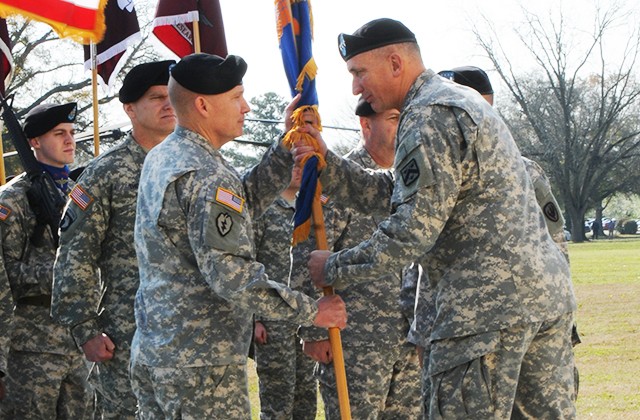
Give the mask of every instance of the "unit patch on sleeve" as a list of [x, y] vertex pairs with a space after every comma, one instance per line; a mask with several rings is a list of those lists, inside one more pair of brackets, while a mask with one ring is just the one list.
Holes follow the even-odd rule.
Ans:
[[546, 217], [553, 222], [557, 222], [559, 219], [559, 214], [558, 210], [553, 202], [548, 202], [543, 206], [543, 210]]
[[414, 157], [400, 169], [400, 174], [406, 187], [414, 183], [418, 179], [420, 175], [420, 171], [417, 163]]
[[11, 214], [12, 210], [7, 207], [0, 205], [0, 219], [1, 221], [5, 221], [9, 216]]
[[223, 212], [218, 215], [216, 219], [216, 226], [221, 236], [226, 236], [231, 230], [233, 226], [233, 220], [228, 213]]
[[83, 211], [87, 209], [93, 200], [93, 198], [87, 194], [85, 190], [84, 190], [78, 183], [73, 189], [69, 195], [70, 197]]
[[245, 200], [241, 197], [228, 190], [221, 187], [217, 187], [216, 196], [215, 198], [217, 202], [226, 206], [238, 212], [238, 213], [242, 213], [243, 206]]

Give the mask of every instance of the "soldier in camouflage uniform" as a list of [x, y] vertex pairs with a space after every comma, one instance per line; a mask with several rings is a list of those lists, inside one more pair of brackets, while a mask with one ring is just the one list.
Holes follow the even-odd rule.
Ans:
[[3, 331], [0, 334], [0, 416], [2, 408], [2, 401], [5, 397], [5, 391], [4, 378], [7, 373], [7, 359], [9, 351], [11, 329], [13, 320], [13, 310], [14, 306], [9, 281], [4, 266], [4, 262], [0, 252], [0, 331]]
[[[298, 324], [282, 321], [259, 318], [256, 321], [254, 337], [256, 366], [259, 381], [260, 411], [260, 420], [275, 419], [315, 420], [317, 408], [317, 382], [313, 375], [314, 361], [304, 355], [300, 341], [297, 336]], [[300, 185], [301, 171], [300, 167], [295, 167], [292, 173], [292, 180], [288, 187], [263, 215], [256, 219], [254, 225], [257, 253], [257, 261], [262, 263], [269, 278], [288, 285], [294, 290], [302, 290], [299, 284], [288, 281], [291, 266], [290, 247], [293, 230], [294, 200]]]
[[[14, 301], [16, 305], [8, 360], [7, 399], [3, 402], [4, 418], [70, 418], [79, 419], [84, 416], [90, 399], [86, 378], [88, 371], [68, 329], [53, 322], [49, 315], [51, 299], [52, 273], [56, 249], [56, 244], [49, 225], [39, 225], [27, 197], [31, 183], [26, 174], [21, 174], [3, 187], [0, 193], [0, 227], [2, 231], [1, 245], [5, 268]], [[67, 195], [71, 188], [67, 165], [73, 162], [75, 154], [74, 127], [76, 103], [62, 105], [44, 104], [33, 108], [26, 116], [23, 129], [43, 170], [48, 172], [56, 183], [61, 195]]]
[[[143, 419], [172, 418], [250, 418], [250, 410], [247, 384], [246, 359], [253, 329], [253, 312], [270, 319], [285, 319], [299, 324], [344, 327], [347, 321], [344, 303], [336, 296], [315, 301], [307, 296], [268, 279], [261, 264], [257, 263], [252, 220], [266, 209], [286, 186], [293, 166], [292, 154], [278, 142], [266, 153], [259, 165], [241, 178], [220, 154], [219, 148], [241, 134], [244, 116], [250, 110], [243, 96], [242, 78], [247, 64], [239, 57], [230, 55], [225, 58], [206, 54], [193, 54], [184, 58], [170, 70], [169, 95], [178, 120], [177, 128], [165, 141], [149, 152], [141, 173], [135, 228], [135, 242], [140, 272], [140, 283], [135, 302], [136, 331], [132, 342], [131, 365], [132, 384], [139, 403], [139, 417]], [[299, 146], [294, 149], [297, 158], [312, 151], [311, 147]]]
[[[431, 380], [430, 418], [501, 418], [518, 417], [541, 418], [575, 418], [573, 356], [569, 335], [576, 306], [567, 260], [549, 235], [518, 149], [504, 123], [488, 103], [471, 90], [439, 77], [424, 66], [414, 34], [398, 21], [379, 19], [366, 24], [352, 35], [340, 34], [338, 47], [353, 77], [353, 94], [362, 94], [377, 112], [392, 108], [401, 109], [395, 156], [396, 179], [393, 185], [391, 216], [383, 221], [370, 239], [340, 253], [316, 251], [311, 254], [310, 273], [317, 287], [332, 285], [338, 289], [373, 278], [415, 260], [428, 272], [429, 287], [434, 290], [436, 317], [416, 311], [415, 320], [417, 331], [430, 331], [431, 350], [428, 363]], [[339, 179], [333, 190], [334, 199], [358, 199], [354, 191], [367, 201], [373, 196], [381, 199], [389, 187], [389, 178], [365, 172], [329, 153], [322, 180]]]
[[55, 321], [71, 328], [77, 345], [83, 349], [87, 361], [95, 362], [90, 381], [96, 391], [97, 403], [96, 418], [134, 419], [137, 403], [131, 387], [128, 373], [131, 340], [135, 331], [134, 300], [139, 282], [138, 266], [133, 240], [133, 236], [139, 176], [147, 152], [172, 132], [175, 125], [175, 116], [168, 99], [167, 84], [169, 75], [168, 68], [174, 60], [141, 64], [133, 68], [124, 79], [119, 98], [132, 123], [132, 131], [123, 142], [92, 161], [79, 179], [66, 209], [61, 228], [60, 247], [54, 268], [54, 281], [51, 313]]
[[[401, 285], [401, 269], [389, 271], [374, 282], [360, 283], [341, 290], [340, 294], [348, 308], [350, 317], [349, 327], [342, 332], [342, 344], [352, 417], [356, 419], [415, 419], [421, 416], [420, 391], [420, 370], [415, 346], [407, 342], [406, 337], [409, 329], [413, 306], [409, 305], [408, 311], [404, 312], [399, 301]], [[393, 108], [376, 115], [367, 102], [361, 98], [356, 109], [362, 129], [363, 142], [345, 156], [364, 168], [377, 169], [387, 169], [393, 165], [395, 136], [399, 112]], [[367, 213], [346, 209], [331, 213], [325, 222], [334, 239], [332, 249], [338, 251], [355, 245], [375, 231], [377, 224], [390, 214], [389, 201], [380, 201], [378, 205], [370, 205]], [[318, 362], [318, 376], [327, 419], [340, 419], [340, 409], [333, 366], [325, 355], [330, 352], [330, 344], [326, 337], [326, 331], [301, 327], [300, 334], [304, 340], [306, 353]], [[301, 269], [306, 265], [310, 249], [294, 261], [294, 266], [303, 266], [293, 271], [293, 275], [305, 274], [304, 282], [308, 284], [308, 270]], [[340, 206], [348, 206], [350, 201], [341, 201]]]

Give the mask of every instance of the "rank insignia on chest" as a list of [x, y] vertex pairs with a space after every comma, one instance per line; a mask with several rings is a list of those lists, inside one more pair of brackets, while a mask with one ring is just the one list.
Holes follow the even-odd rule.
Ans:
[[215, 198], [217, 202], [226, 206], [234, 210], [239, 213], [242, 213], [244, 202], [245, 200], [241, 197], [228, 190], [221, 187], [217, 187], [216, 196]]
[[217, 229], [221, 236], [226, 236], [231, 230], [233, 226], [233, 220], [229, 214], [225, 212], [219, 214], [216, 218], [216, 225]]
[[73, 189], [69, 195], [70, 197], [83, 211], [86, 210], [93, 200], [93, 198], [89, 195], [86, 192], [80, 185], [76, 185]]
[[8, 218], [12, 211], [12, 210], [7, 207], [0, 205], [0, 220], [4, 221]]
[[401, 176], [405, 185], [408, 186], [414, 183], [418, 179], [420, 175], [420, 171], [417, 163], [415, 159], [411, 159], [408, 163], [403, 166], [400, 171]]

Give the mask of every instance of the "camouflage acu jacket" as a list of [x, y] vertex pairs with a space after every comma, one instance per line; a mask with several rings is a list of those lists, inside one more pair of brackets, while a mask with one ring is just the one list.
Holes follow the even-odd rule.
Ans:
[[354, 283], [369, 280], [412, 261], [417, 261], [427, 270], [431, 289], [435, 290], [436, 319], [421, 319], [421, 313], [416, 313], [417, 330], [433, 328], [431, 339], [467, 336], [525, 323], [553, 319], [576, 308], [567, 260], [549, 235], [518, 149], [504, 123], [486, 101], [451, 82], [441, 79], [429, 70], [417, 78], [406, 97], [399, 124], [395, 162], [396, 179], [393, 185], [383, 176], [373, 176], [332, 155], [327, 156], [328, 165], [322, 180], [339, 179], [341, 184], [334, 186], [334, 197], [373, 196], [382, 197], [392, 189], [393, 214], [381, 224], [370, 240], [331, 256], [327, 263], [327, 280], [340, 289]]
[[244, 363], [252, 334], [252, 316], [253, 312], [271, 319], [285, 319], [301, 324], [311, 324], [318, 308], [312, 299], [268, 279], [263, 266], [255, 261], [256, 254], [252, 221], [266, 209], [288, 183], [293, 161], [289, 152], [276, 145], [264, 155], [262, 162], [241, 178], [216, 150], [200, 135], [179, 126], [166, 140], [149, 152], [141, 175], [135, 232], [135, 243], [140, 266], [140, 285], [135, 301], [136, 332], [131, 346], [134, 363], [158, 367], [182, 367]]
[[87, 166], [70, 196], [61, 227], [60, 246], [54, 268], [54, 281], [51, 314], [57, 322], [73, 328], [72, 332], [79, 346], [103, 331], [109, 336], [119, 350], [129, 351], [131, 339], [135, 330], [134, 301], [139, 282], [138, 264], [134, 244], [134, 226], [139, 177], [146, 154], [145, 150], [129, 135], [124, 142], [96, 158]]

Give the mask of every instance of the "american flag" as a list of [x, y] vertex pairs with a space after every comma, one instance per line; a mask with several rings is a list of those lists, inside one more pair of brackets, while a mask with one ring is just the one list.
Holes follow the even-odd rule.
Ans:
[[216, 201], [231, 208], [241, 214], [244, 202], [244, 199], [243, 199], [232, 192], [223, 188], [218, 187], [216, 194]]
[[70, 197], [82, 210], [86, 210], [93, 200], [93, 198], [86, 193], [80, 185], [76, 185], [70, 193]]

